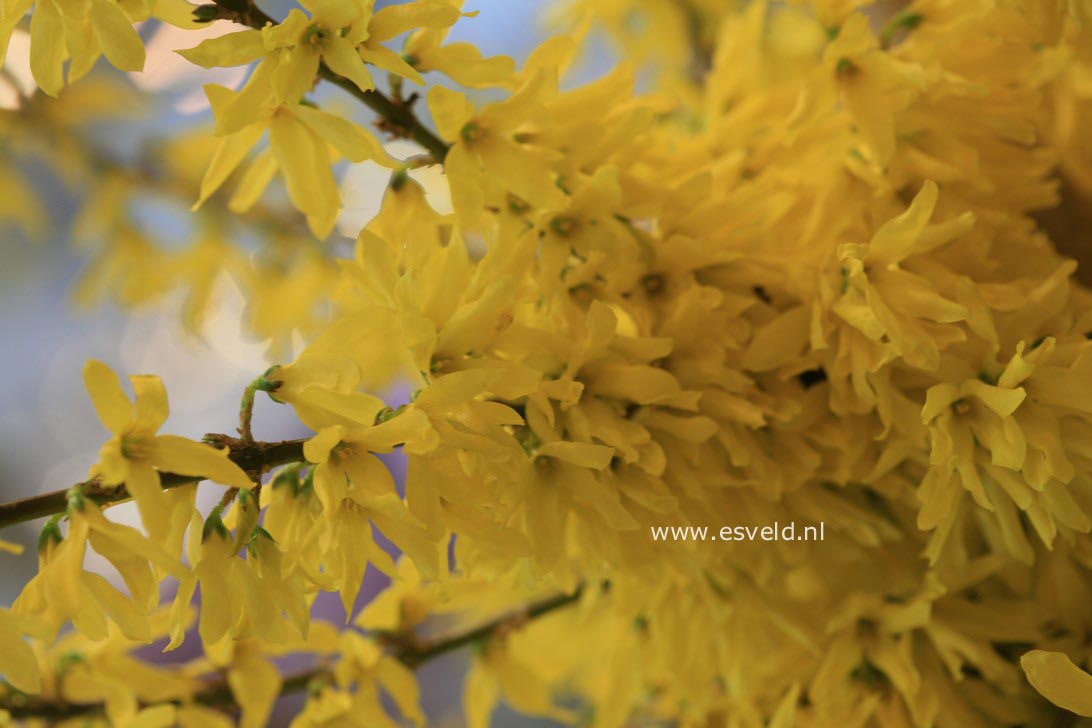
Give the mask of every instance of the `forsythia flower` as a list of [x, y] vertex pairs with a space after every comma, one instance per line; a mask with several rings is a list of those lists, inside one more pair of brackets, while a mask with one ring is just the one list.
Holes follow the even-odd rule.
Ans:
[[84, 381], [100, 420], [113, 436], [102, 448], [98, 462], [91, 470], [91, 475], [107, 486], [125, 485], [136, 501], [145, 527], [153, 539], [162, 540], [168, 533], [169, 507], [160, 485], [160, 472], [168, 472], [210, 479], [235, 488], [248, 489], [253, 485], [245, 473], [227, 457], [228, 453], [178, 436], [156, 434], [168, 415], [167, 395], [160, 378], [141, 374], [130, 377], [136, 400], [130, 401], [123, 391], [116, 375], [103, 363], [92, 360], [84, 367]]
[[838, 254], [841, 265], [841, 296], [831, 306], [831, 311], [885, 351], [885, 358], [900, 357], [909, 365], [934, 370], [941, 360], [937, 340], [962, 338], [958, 333], [942, 335], [935, 324], [950, 324], [966, 320], [971, 314], [964, 306], [944, 298], [927, 279], [900, 266], [910, 256], [937, 248], [970, 228], [974, 218], [969, 213], [946, 223], [928, 226], [937, 198], [937, 185], [928, 181], [906, 212], [884, 224], [866, 246], [846, 244], [839, 247]]
[[[162, 546], [146, 538], [135, 529], [108, 521], [95, 506], [77, 492], [70, 497], [69, 517], [72, 524], [63, 539], [56, 525], [48, 524], [44, 530], [39, 552], [39, 572], [26, 586], [13, 607], [16, 612], [38, 620], [48, 634], [55, 634], [69, 619], [87, 638], [98, 641], [106, 638], [114, 625], [127, 638], [138, 642], [150, 640], [151, 624], [148, 613], [158, 602], [156, 570], [179, 577], [184, 575], [183, 569]], [[107, 560], [122, 577], [129, 594], [119, 591], [101, 575], [84, 570], [84, 557], [89, 545]]]
[[439, 568], [437, 549], [428, 539], [424, 528], [411, 517], [397, 493], [388, 470], [370, 451], [387, 451], [420, 426], [416, 419], [406, 416], [392, 418], [388, 422], [358, 433], [348, 433], [340, 426], [325, 428], [305, 445], [305, 455], [310, 462], [318, 464], [313, 475], [315, 492], [324, 510], [330, 530], [329, 538], [337, 543], [331, 550], [343, 556], [340, 566], [341, 596], [346, 612], [350, 614], [367, 565], [371, 561], [390, 574], [394, 571], [390, 559], [374, 542], [370, 523], [374, 523], [388, 538], [413, 557], [418, 566], [434, 576]]
[[311, 16], [294, 8], [281, 23], [258, 29], [245, 30], [206, 40], [194, 48], [178, 52], [186, 59], [205, 68], [241, 65], [260, 60], [271, 70], [271, 79], [277, 101], [290, 104], [298, 103], [312, 88], [321, 64], [352, 82], [363, 92], [376, 88], [366, 63], [423, 84], [420, 74], [397, 54], [380, 44], [415, 28], [445, 28], [451, 26], [461, 15], [457, 7], [445, 0], [418, 0], [373, 11], [370, 3], [353, 2], [348, 0], [321, 0], [305, 4]]
[[[436, 71], [444, 74], [461, 85], [473, 88], [503, 85], [514, 74], [514, 61], [507, 56], [484, 57], [479, 49], [471, 43], [465, 42], [444, 43], [451, 27], [434, 25], [417, 29], [406, 38], [403, 49], [403, 58], [414, 69], [421, 72]], [[407, 5], [411, 8], [418, 3], [408, 3], [401, 8]], [[394, 13], [393, 6], [384, 10]], [[461, 1], [451, 6], [461, 7]]]
[[429, 107], [441, 136], [453, 143], [443, 163], [451, 184], [453, 205], [462, 222], [468, 225], [475, 223], [483, 208], [491, 179], [496, 178], [513, 194], [532, 205], [549, 209], [561, 207], [564, 199], [562, 191], [558, 188], [550, 167], [557, 154], [520, 138], [520, 128], [541, 112], [543, 103], [556, 93], [556, 75], [544, 69], [530, 79], [507, 100], [488, 105], [478, 112], [463, 95], [442, 87], [433, 87], [428, 94]]
[[244, 210], [257, 199], [278, 169], [283, 173], [290, 198], [295, 206], [306, 215], [311, 230], [319, 237], [326, 237], [333, 228], [340, 208], [340, 197], [330, 167], [331, 151], [355, 162], [371, 159], [393, 166], [393, 162], [372, 135], [341, 117], [301, 104], [278, 105], [273, 103], [271, 92], [255, 99], [249, 90], [252, 86], [261, 89], [262, 83], [256, 73], [245, 90], [237, 94], [223, 87], [211, 85], [206, 88], [217, 122], [217, 133], [223, 138], [202, 180], [200, 195], [195, 208], [203, 204], [244, 160], [246, 155], [268, 130], [270, 147], [253, 160], [234, 199], [250, 201], [240, 206]]

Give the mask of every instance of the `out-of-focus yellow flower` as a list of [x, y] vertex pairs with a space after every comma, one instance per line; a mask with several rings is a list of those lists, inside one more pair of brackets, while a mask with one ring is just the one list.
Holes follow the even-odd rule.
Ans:
[[907, 108], [914, 97], [926, 90], [930, 80], [926, 70], [915, 64], [904, 63], [878, 50], [878, 41], [870, 32], [868, 19], [864, 14], [854, 13], [848, 17], [838, 30], [837, 35], [823, 53], [823, 70], [835, 80], [846, 107], [879, 164], [887, 165], [895, 153], [896, 113]]
[[508, 704], [525, 714], [541, 716], [561, 721], [569, 721], [573, 718], [570, 712], [554, 703], [549, 686], [533, 667], [513, 655], [502, 640], [496, 640], [484, 645], [481, 652], [473, 662], [464, 684], [463, 697], [464, 710], [469, 728], [486, 728], [492, 723], [491, 716], [502, 696]]
[[25, 635], [33, 630], [34, 620], [5, 609], [0, 611], [0, 638], [4, 641], [5, 649], [0, 652], [0, 675], [16, 689], [29, 694], [37, 694], [41, 688], [38, 663], [34, 653], [25, 640]]
[[341, 635], [340, 658], [334, 670], [334, 676], [339, 685], [346, 686], [354, 683], [358, 686], [353, 698], [353, 708], [360, 715], [369, 716], [370, 721], [380, 725], [396, 725], [387, 716], [380, 698], [379, 687], [388, 694], [403, 717], [416, 726], [425, 725], [425, 717], [420, 706], [420, 692], [415, 675], [407, 666], [385, 654], [376, 643], [354, 632], [346, 632]]
[[33, 8], [30, 29], [31, 43], [30, 66], [38, 86], [48, 95], [57, 96], [65, 85], [64, 63], [71, 58], [66, 81], [73, 84], [86, 75], [101, 55], [105, 55], [111, 64], [123, 71], [139, 71], [144, 67], [145, 54], [143, 44], [132, 23], [147, 19], [160, 3], [123, 5], [112, 0], [95, 0], [73, 4], [55, 2], [51, 0], [20, 0], [5, 4], [4, 20], [0, 22], [0, 46], [6, 52], [10, 36], [18, 22]]
[[228, 669], [228, 683], [242, 713], [239, 725], [245, 728], [259, 728], [268, 725], [273, 710], [274, 704], [280, 693], [283, 681], [275, 665], [263, 657], [254, 644], [243, 641], [235, 644], [231, 663]]

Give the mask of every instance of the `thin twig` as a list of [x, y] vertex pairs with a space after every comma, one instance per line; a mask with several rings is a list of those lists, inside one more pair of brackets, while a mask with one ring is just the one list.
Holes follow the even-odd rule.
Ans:
[[[581, 597], [583, 586], [570, 594], [560, 594], [517, 611], [504, 614], [478, 627], [452, 635], [420, 643], [402, 642], [390, 654], [409, 667], [414, 668], [429, 660], [504, 633], [513, 625], [520, 625], [568, 606]], [[12, 701], [0, 702], [0, 710], [6, 710], [14, 720], [40, 719], [54, 722], [102, 713], [103, 704], [79, 705], [26, 698], [22, 704]], [[191, 697], [194, 703], [212, 707], [234, 706], [235, 699], [225, 678], [207, 684]], [[284, 677], [280, 691], [281, 696], [306, 690], [314, 681], [333, 678], [328, 666], [320, 666]]]
[[445, 142], [424, 126], [406, 106], [396, 104], [381, 92], [377, 90], [362, 91], [351, 81], [331, 71], [326, 65], [322, 63], [319, 73], [320, 77], [348, 92], [389, 122], [386, 128], [397, 128], [403, 130], [405, 135], [419, 144], [428, 151], [438, 163], [443, 162], [449, 147]]
[[514, 623], [518, 624], [535, 619], [574, 602], [582, 595], [583, 586], [571, 594], [561, 594], [530, 606], [524, 610], [491, 621], [461, 634], [438, 640], [434, 640], [406, 649], [397, 655], [402, 662], [413, 667], [439, 656], [487, 639], [505, 627]]
[[[230, 448], [229, 458], [246, 472], [263, 472], [271, 468], [303, 460], [303, 440], [292, 440], [273, 443], [263, 442], [245, 443], [236, 438], [221, 434], [206, 435], [205, 440], [212, 445], [220, 447], [226, 446]], [[66, 507], [67, 488], [6, 503], [0, 504], [0, 529], [24, 522], [63, 512]], [[84, 482], [84, 496], [101, 505], [111, 505], [132, 498], [124, 485], [113, 488], [105, 488], [95, 480]], [[166, 489], [201, 481], [205, 478], [164, 472], [160, 474], [161, 486]]]
[[239, 489], [234, 487], [226, 489], [219, 502], [217, 507], [222, 511], [226, 509], [235, 499], [238, 495]]

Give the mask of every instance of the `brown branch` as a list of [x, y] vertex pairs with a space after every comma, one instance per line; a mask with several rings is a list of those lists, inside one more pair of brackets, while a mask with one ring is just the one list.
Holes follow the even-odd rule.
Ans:
[[442, 163], [448, 150], [448, 145], [441, 139], [423, 125], [406, 105], [396, 103], [378, 90], [363, 91], [351, 81], [335, 73], [322, 63], [319, 73], [320, 77], [342, 88], [377, 113], [388, 122], [385, 128], [390, 129], [394, 128], [403, 130], [403, 135], [412, 139], [428, 151], [438, 163]]
[[466, 646], [484, 641], [500, 633], [506, 632], [509, 627], [516, 627], [575, 602], [582, 595], [584, 586], [580, 586], [571, 594], [560, 594], [532, 605], [522, 610], [499, 617], [471, 630], [441, 639], [407, 646], [396, 653], [397, 658], [410, 667], [415, 667], [436, 657], [453, 652]]
[[[262, 473], [273, 467], [303, 460], [303, 440], [292, 440], [273, 443], [259, 442], [245, 443], [239, 439], [220, 434], [213, 434], [205, 438], [211, 445], [230, 448], [229, 458], [246, 472]], [[6, 527], [63, 512], [66, 507], [67, 488], [30, 497], [0, 505], [0, 528]], [[101, 505], [111, 505], [126, 500], [131, 497], [124, 485], [111, 488], [103, 486], [95, 480], [84, 482], [84, 496]], [[161, 486], [166, 489], [200, 481], [205, 478], [169, 473], [160, 473]]]
[[[403, 642], [389, 653], [410, 668], [414, 668], [431, 659], [502, 634], [529, 621], [561, 609], [575, 602], [582, 594], [583, 586], [571, 594], [560, 594], [517, 611], [504, 614], [478, 627], [452, 635], [419, 643]], [[40, 719], [53, 722], [99, 714], [103, 708], [102, 704], [80, 705], [24, 698], [24, 702], [10, 700], [0, 703], [0, 710], [6, 710], [14, 720]], [[193, 702], [210, 707], [234, 707], [235, 699], [225, 678], [207, 684], [192, 697]], [[330, 669], [324, 666], [299, 672], [285, 677], [280, 692], [281, 696], [303, 691], [317, 680], [332, 680]]]

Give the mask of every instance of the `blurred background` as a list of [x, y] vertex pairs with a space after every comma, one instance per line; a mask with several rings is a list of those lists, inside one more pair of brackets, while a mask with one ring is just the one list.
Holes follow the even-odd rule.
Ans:
[[[48, 234], [34, 240], [13, 227], [4, 227], [0, 277], [0, 501], [70, 486], [84, 478], [106, 436], [84, 390], [80, 372], [87, 358], [101, 359], [122, 375], [153, 372], [163, 379], [170, 398], [171, 416], [163, 431], [198, 438], [206, 432], [232, 432], [237, 421], [239, 398], [246, 384], [267, 367], [267, 342], [251, 340], [242, 330], [244, 298], [228, 276], [217, 282], [208, 319], [200, 337], [186, 332], [180, 322], [181, 297], [172, 295], [133, 312], [111, 304], [76, 306], [72, 293], [88, 262], [88, 253], [72, 242], [72, 228], [83, 201], [97, 190], [70, 187], [48, 166], [31, 162], [18, 171], [36, 187], [49, 221]], [[151, 21], [139, 28], [148, 52], [144, 73], [130, 74], [129, 83], [147, 93], [145, 110], [132, 118], [95, 126], [93, 140], [122, 160], [178, 128], [198, 128], [212, 119], [200, 85], [211, 81], [238, 88], [245, 79], [246, 69], [201, 70], [175, 56], [173, 49], [193, 47], [202, 38], [238, 29], [226, 23], [216, 23], [207, 31], [182, 31]], [[485, 55], [505, 54], [521, 63], [530, 50], [552, 33], [542, 16], [544, 0], [468, 0], [463, 10], [482, 12], [457, 24], [448, 39], [474, 42]], [[459, 697], [465, 655], [455, 654], [422, 668], [423, 702], [431, 724], [460, 726]], [[342, 184], [346, 207], [340, 227], [353, 236], [375, 213], [389, 173], [367, 163], [342, 170]], [[4, 556], [0, 572], [0, 604], [9, 605], [36, 569], [35, 547], [41, 520], [5, 530], [0, 537], [28, 547], [22, 557]], [[30, 93], [26, 35], [14, 35], [0, 85], [0, 106], [15, 114], [22, 94]], [[254, 420], [256, 437], [269, 440], [307, 436], [287, 409], [259, 396]], [[338, 90], [319, 87], [314, 97], [367, 123], [367, 112]], [[594, 51], [582, 60], [567, 84], [598, 75], [610, 64], [605, 51]], [[139, 213], [168, 240], [172, 227], [186, 224], [173, 212], [152, 207]], [[432, 203], [443, 213], [450, 210], [440, 173], [425, 170], [420, 181], [430, 190]], [[315, 614], [338, 622], [346, 617], [335, 593], [319, 597]], [[199, 491], [199, 504], [205, 511], [219, 499], [220, 488], [206, 484]], [[112, 519], [138, 524], [133, 504], [112, 509]], [[370, 570], [357, 607], [383, 585]], [[543, 725], [504, 712], [497, 716], [497, 725]], [[261, 3], [273, 17], [284, 17], [290, 4]], [[335, 233], [326, 244], [351, 251], [351, 239]], [[391, 146], [396, 157], [417, 151], [403, 141]], [[170, 659], [193, 657], [195, 639]], [[278, 724], [286, 724], [293, 710], [278, 710]], [[396, 474], [401, 468], [396, 455], [388, 461]], [[102, 63], [95, 73], [116, 73]], [[389, 394], [393, 401], [406, 395], [396, 390]]]

